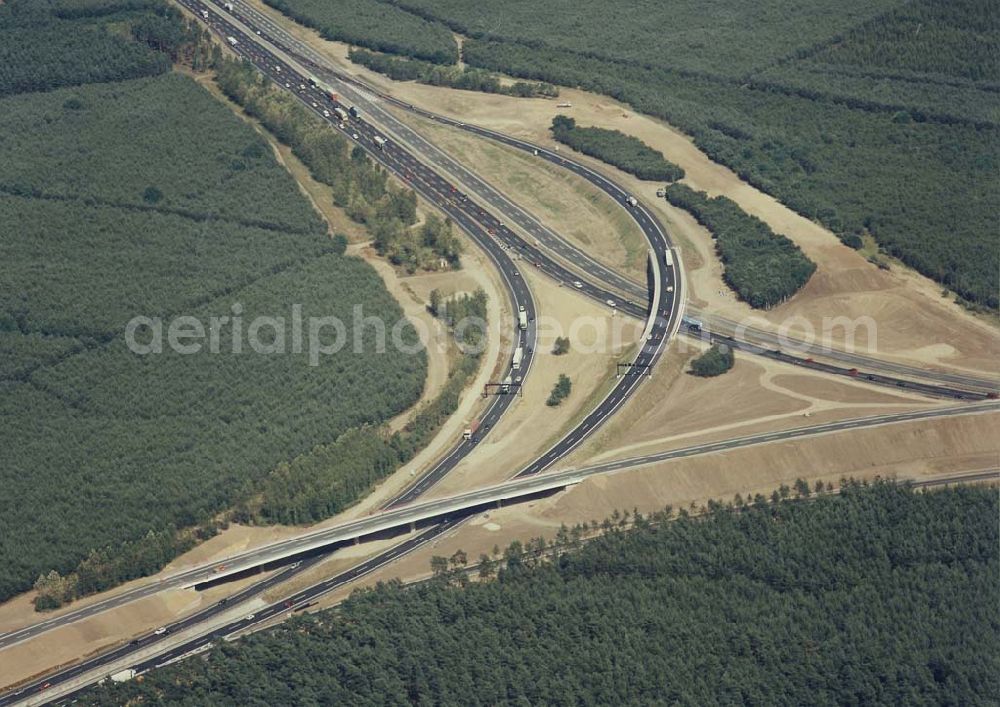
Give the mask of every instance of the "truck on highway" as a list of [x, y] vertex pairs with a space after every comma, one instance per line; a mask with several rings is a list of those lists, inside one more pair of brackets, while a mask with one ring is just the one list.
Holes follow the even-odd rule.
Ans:
[[316, 78], [312, 76], [308, 76], [307, 80], [310, 86], [316, 87], [318, 82]]
[[342, 107], [338, 106], [333, 109], [334, 114], [339, 118], [341, 122], [347, 122], [348, 118], [347, 113]]
[[518, 346], [515, 350], [513, 354], [512, 363], [512, 371], [520, 370], [521, 365], [523, 358], [523, 353], [524, 351], [523, 346]]
[[511, 391], [512, 377], [509, 373], [501, 383], [501, 394], [509, 394]]
[[674, 263], [672, 255], [672, 251], [668, 248], [667, 248], [664, 254], [664, 262], [667, 267], [672, 267]]
[[377, 135], [374, 137], [374, 141], [377, 147], [384, 150], [387, 140], [383, 137]]
[[360, 113], [355, 106], [349, 106], [348, 112], [350, 116], [356, 119], [360, 119]]
[[474, 420], [463, 432], [463, 440], [471, 440], [477, 431], [479, 426], [479, 420]]
[[625, 200], [626, 204], [632, 207], [636, 207], [638, 204], [637, 200], [634, 196], [630, 195], [626, 195]]
[[109, 678], [114, 682], [126, 682], [132, 679], [137, 675], [137, 671], [130, 668], [113, 673]]
[[687, 317], [683, 317], [682, 321], [685, 326], [687, 326], [688, 330], [694, 332], [701, 332], [703, 327], [702, 323], [698, 320]]
[[527, 330], [528, 321], [526, 311], [524, 305], [519, 305], [518, 318], [518, 322], [520, 330]]
[[338, 103], [340, 99], [339, 95], [333, 91], [327, 91], [327, 96], [331, 102]]
[[234, 7], [232, 3], [230, 2], [225, 2], [223, 6], [225, 10], [229, 12], [233, 12], [234, 11]]
[[227, 40], [230, 45], [235, 47], [238, 43], [236, 39], [232, 36], [227, 36]]

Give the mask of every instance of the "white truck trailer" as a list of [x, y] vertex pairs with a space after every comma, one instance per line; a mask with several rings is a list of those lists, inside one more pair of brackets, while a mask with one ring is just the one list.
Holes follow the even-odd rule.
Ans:
[[526, 311], [524, 305], [519, 305], [518, 318], [518, 322], [520, 330], [526, 330], [528, 325], [528, 321]]
[[511, 368], [516, 371], [520, 370], [524, 351], [523, 346], [518, 346], [513, 353], [512, 364]]

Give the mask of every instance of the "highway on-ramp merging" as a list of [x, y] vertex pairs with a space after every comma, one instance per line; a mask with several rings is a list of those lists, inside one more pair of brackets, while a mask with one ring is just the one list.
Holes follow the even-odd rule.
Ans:
[[[427, 159], [453, 175], [489, 207], [501, 213], [528, 236], [528, 240], [506, 242], [546, 273], [568, 284], [566, 272], [550, 271], [546, 259], [538, 260], [538, 251], [530, 243], [545, 247], [579, 269], [584, 276], [578, 280], [582, 293], [604, 303], [614, 289], [627, 296], [617, 302], [622, 311], [642, 318], [646, 306], [636, 304], [646, 298], [646, 288], [591, 258], [588, 254], [551, 230], [464, 166], [380, 106], [380, 101], [412, 114], [504, 144], [571, 171], [620, 202], [628, 195], [621, 187], [583, 163], [524, 140], [425, 110], [403, 101], [333, 67], [327, 59], [244, 0], [232, 0], [233, 16], [260, 32], [277, 47], [302, 62], [326, 80], [336, 82], [337, 89], [356, 102]], [[965, 400], [979, 400], [994, 396], [1000, 389], [998, 381], [968, 374], [920, 368], [850, 351], [836, 349], [823, 342], [813, 343], [702, 312], [688, 306], [689, 321], [698, 321], [696, 336], [738, 348], [752, 354], [833, 375], [850, 376], [862, 382], [905, 389], [926, 395]], [[651, 232], [661, 227], [642, 223], [647, 214], [639, 213], [636, 218], [652, 243]], [[510, 229], [497, 220], [499, 236], [509, 235]], [[840, 366], [813, 360], [816, 356], [846, 364]], [[680, 265], [678, 254], [674, 252], [674, 261]]]
[[[497, 265], [512, 292], [515, 304], [522, 301], [532, 325], [526, 335], [526, 342], [534, 343], [535, 306], [517, 270], [506, 255], [501, 240], [488, 237], [503, 229], [502, 224], [489, 222], [485, 211], [476, 207], [461, 193], [399, 146], [376, 140], [378, 133], [365, 123], [358, 121], [350, 126], [339, 126], [380, 162], [411, 185], [416, 191], [443, 210], [484, 248]], [[328, 98], [315, 83], [300, 75], [292, 67], [254, 43], [250, 36], [212, 13], [208, 23], [228, 37], [238, 37], [239, 52], [277, 82], [298, 81], [300, 98], [318, 114], [335, 123], [323, 106]], [[176, 586], [188, 586], [193, 582], [220, 579], [222, 565], [230, 575], [233, 562], [203, 568], [193, 575], [171, 577], [161, 582], [137, 588], [2, 638], [8, 645], [49, 629]], [[637, 376], [625, 376], [590, 415], [565, 438], [519, 475], [533, 474], [549, 466], [588, 436], [629, 397], [642, 379]], [[636, 366], [651, 367], [659, 357], [672, 328], [676, 332], [680, 316], [679, 299], [672, 296], [673, 272], [665, 273], [671, 284], [669, 290], [656, 281], [654, 289], [659, 307], [653, 312], [670, 312], [668, 317], [650, 316], [645, 338], [636, 357]], [[476, 444], [478, 435], [460, 443], [437, 466], [394, 501], [402, 503], [414, 498], [444, 475]], [[241, 600], [277, 584], [318, 561], [313, 557], [303, 559], [266, 580], [244, 590], [236, 598]], [[483, 419], [484, 434], [508, 405], [510, 397], [499, 397], [488, 409]], [[138, 640], [94, 660], [115, 660], [156, 640], [158, 636]], [[93, 668], [88, 661], [46, 679], [45, 687], [73, 678]], [[213, 607], [171, 626], [171, 630], [181, 629], [222, 611], [222, 607]], [[661, 254], [669, 246], [664, 232], [657, 228], [654, 249]], [[533, 345], [525, 345], [525, 368], [529, 366]], [[198, 13], [204, 11], [206, 6], [192, 2], [185, 4]], [[436, 528], [421, 534], [428, 537], [438, 532]], [[551, 270], [561, 272], [558, 265]]]
[[[920, 420], [989, 413], [1000, 411], [1000, 402], [990, 401], [985, 403], [871, 416], [801, 427], [775, 432], [765, 432], [728, 440], [692, 445], [687, 447], [511, 480], [502, 484], [442, 499], [415, 504], [383, 514], [381, 518], [370, 518], [345, 524], [322, 531], [332, 536], [347, 537], [384, 528], [388, 515], [398, 527], [405, 527], [416, 519], [426, 520], [442, 513], [442, 522], [344, 573], [307, 588], [257, 611], [251, 616], [242, 617], [170, 647], [133, 665], [138, 671], [147, 670], [203, 648], [213, 641], [242, 632], [262, 623], [305, 607], [327, 592], [376, 569], [453, 527], [460, 518], [479, 512], [504, 498], [513, 499], [577, 484], [588, 478], [677, 459], [800, 438]], [[115, 665], [150, 642], [151, 636], [139, 641], [86, 661], [68, 670], [21, 687], [17, 692], [0, 697], [0, 707], [5, 707], [29, 696], [35, 696], [40, 686], [54, 686], [105, 666]], [[297, 538], [253, 551], [276, 555], [275, 549], [294, 542], [300, 547], [308, 544]], [[956, 480], [993, 480], [999, 477], [994, 470], [961, 477]]]

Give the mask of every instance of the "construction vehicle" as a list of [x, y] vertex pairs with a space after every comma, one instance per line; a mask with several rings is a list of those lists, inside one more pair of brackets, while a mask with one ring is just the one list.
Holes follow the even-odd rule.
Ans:
[[524, 305], [519, 305], [518, 318], [518, 322], [520, 330], [526, 330], [528, 325], [528, 321], [526, 311]]
[[524, 351], [523, 346], [519, 346], [514, 350], [511, 367], [513, 371], [520, 370]]

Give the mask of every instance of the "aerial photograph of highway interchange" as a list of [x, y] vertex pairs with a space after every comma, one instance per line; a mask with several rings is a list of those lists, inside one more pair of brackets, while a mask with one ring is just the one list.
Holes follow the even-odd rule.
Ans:
[[1000, 5], [989, 0], [616, 0], [495, 0], [0, 0], [0, 406], [0, 705], [251, 705], [996, 704], [1000, 696]]

